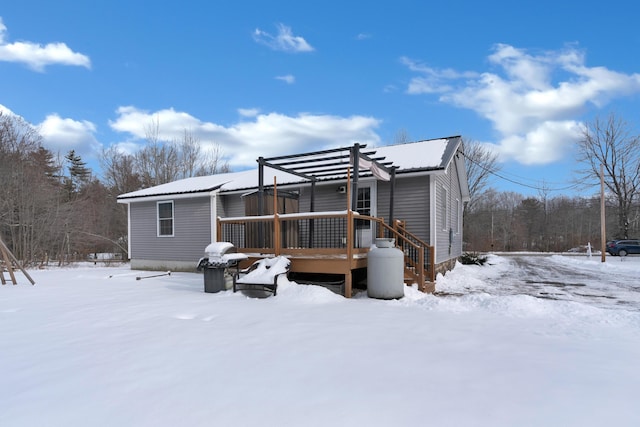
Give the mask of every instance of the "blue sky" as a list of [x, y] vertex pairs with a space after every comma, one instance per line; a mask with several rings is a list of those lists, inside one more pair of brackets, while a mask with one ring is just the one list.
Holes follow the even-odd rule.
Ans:
[[96, 158], [101, 149], [113, 145], [132, 153], [143, 144], [146, 130], [156, 120], [162, 139], [179, 139], [186, 130], [199, 139], [206, 150], [217, 144], [235, 171], [256, 166], [255, 158], [361, 143], [377, 146], [393, 143], [399, 132], [405, 132], [412, 141], [457, 135], [486, 143], [500, 154], [504, 177], [529, 185], [525, 187], [498, 178], [492, 182], [497, 189], [537, 194], [533, 187], [567, 188], [574, 168], [573, 146], [582, 122], [614, 112], [629, 122], [636, 133], [640, 103], [640, 34], [636, 23], [640, 8], [636, 2], [613, 0], [607, 2], [405, 1], [248, 1], [220, 2], [198, 1], [168, 2], [101, 0], [89, 2], [20, 0], [0, 7], [0, 107], [40, 127], [48, 149], [64, 154], [74, 148], [98, 172]]

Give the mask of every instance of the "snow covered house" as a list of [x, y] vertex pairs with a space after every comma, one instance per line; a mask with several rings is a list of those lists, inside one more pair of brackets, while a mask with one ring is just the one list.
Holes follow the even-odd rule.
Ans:
[[405, 254], [406, 282], [416, 282], [424, 291], [433, 291], [435, 274], [450, 269], [462, 252], [462, 220], [464, 203], [470, 199], [460, 136], [371, 148], [362, 145], [270, 158], [258, 158], [258, 169], [201, 177], [189, 178], [120, 195], [117, 202], [128, 205], [129, 253], [132, 269], [174, 270], [193, 271], [209, 242], [228, 241], [254, 259], [266, 256], [285, 255], [291, 258], [291, 272], [311, 274], [330, 273], [344, 276], [342, 291], [346, 297], [351, 295], [353, 280], [366, 272], [367, 252], [376, 237], [392, 238]]

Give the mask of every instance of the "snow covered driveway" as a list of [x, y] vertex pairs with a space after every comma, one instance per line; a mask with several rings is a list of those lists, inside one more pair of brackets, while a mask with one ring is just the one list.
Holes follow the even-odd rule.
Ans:
[[465, 288], [465, 292], [477, 293], [482, 292], [497, 296], [512, 295], [528, 295], [540, 298], [553, 300], [572, 301], [603, 308], [623, 309], [640, 311], [640, 257], [607, 257], [606, 263], [602, 265], [600, 257], [545, 255], [512, 255], [499, 258], [504, 265], [499, 266], [499, 273], [486, 277], [484, 283], [475, 283]]

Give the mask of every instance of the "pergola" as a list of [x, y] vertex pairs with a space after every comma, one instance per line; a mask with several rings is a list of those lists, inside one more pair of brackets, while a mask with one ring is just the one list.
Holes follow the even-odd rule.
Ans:
[[257, 161], [259, 166], [258, 195], [258, 215], [264, 215], [264, 196], [265, 192], [264, 173], [264, 167], [270, 167], [305, 179], [311, 182], [310, 203], [310, 211], [315, 213], [315, 187], [318, 180], [344, 179], [351, 176], [351, 210], [355, 211], [357, 206], [357, 194], [359, 178], [374, 175], [378, 180], [390, 181], [390, 200], [389, 223], [392, 224], [394, 219], [394, 199], [396, 167], [389, 161], [384, 161], [385, 157], [375, 156], [376, 150], [365, 150], [366, 146], [356, 143], [351, 147], [345, 147], [269, 158], [259, 157]]
[[[407, 232], [403, 225], [395, 222], [394, 213], [395, 180], [397, 167], [365, 146], [357, 143], [350, 147], [338, 148], [292, 155], [258, 159], [259, 169], [258, 173], [257, 214], [218, 219], [218, 235], [222, 241], [230, 241], [242, 252], [249, 254], [252, 261], [273, 255], [278, 256], [283, 255], [291, 258], [291, 272], [310, 274], [333, 274], [344, 275], [342, 293], [349, 298], [352, 293], [353, 272], [367, 267], [369, 248], [368, 244], [358, 240], [357, 219], [371, 224], [372, 237], [391, 237], [405, 254], [405, 279], [418, 283], [421, 290], [432, 289], [434, 279], [433, 248]], [[266, 166], [301, 178], [310, 182], [310, 198], [309, 213], [290, 213], [278, 214], [276, 192], [274, 187], [274, 213], [266, 216], [264, 170]], [[388, 223], [384, 218], [372, 217], [365, 213], [354, 214], [358, 207], [358, 184], [361, 177], [371, 177], [390, 182], [390, 205]], [[318, 181], [345, 180], [350, 184], [347, 194], [350, 207], [345, 212], [335, 211], [315, 212], [316, 185]]]

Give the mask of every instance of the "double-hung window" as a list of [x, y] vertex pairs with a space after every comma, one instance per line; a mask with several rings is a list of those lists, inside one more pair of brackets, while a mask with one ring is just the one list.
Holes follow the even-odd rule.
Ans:
[[164, 201], [157, 203], [157, 231], [158, 237], [173, 237], [174, 233], [174, 206], [173, 201]]

